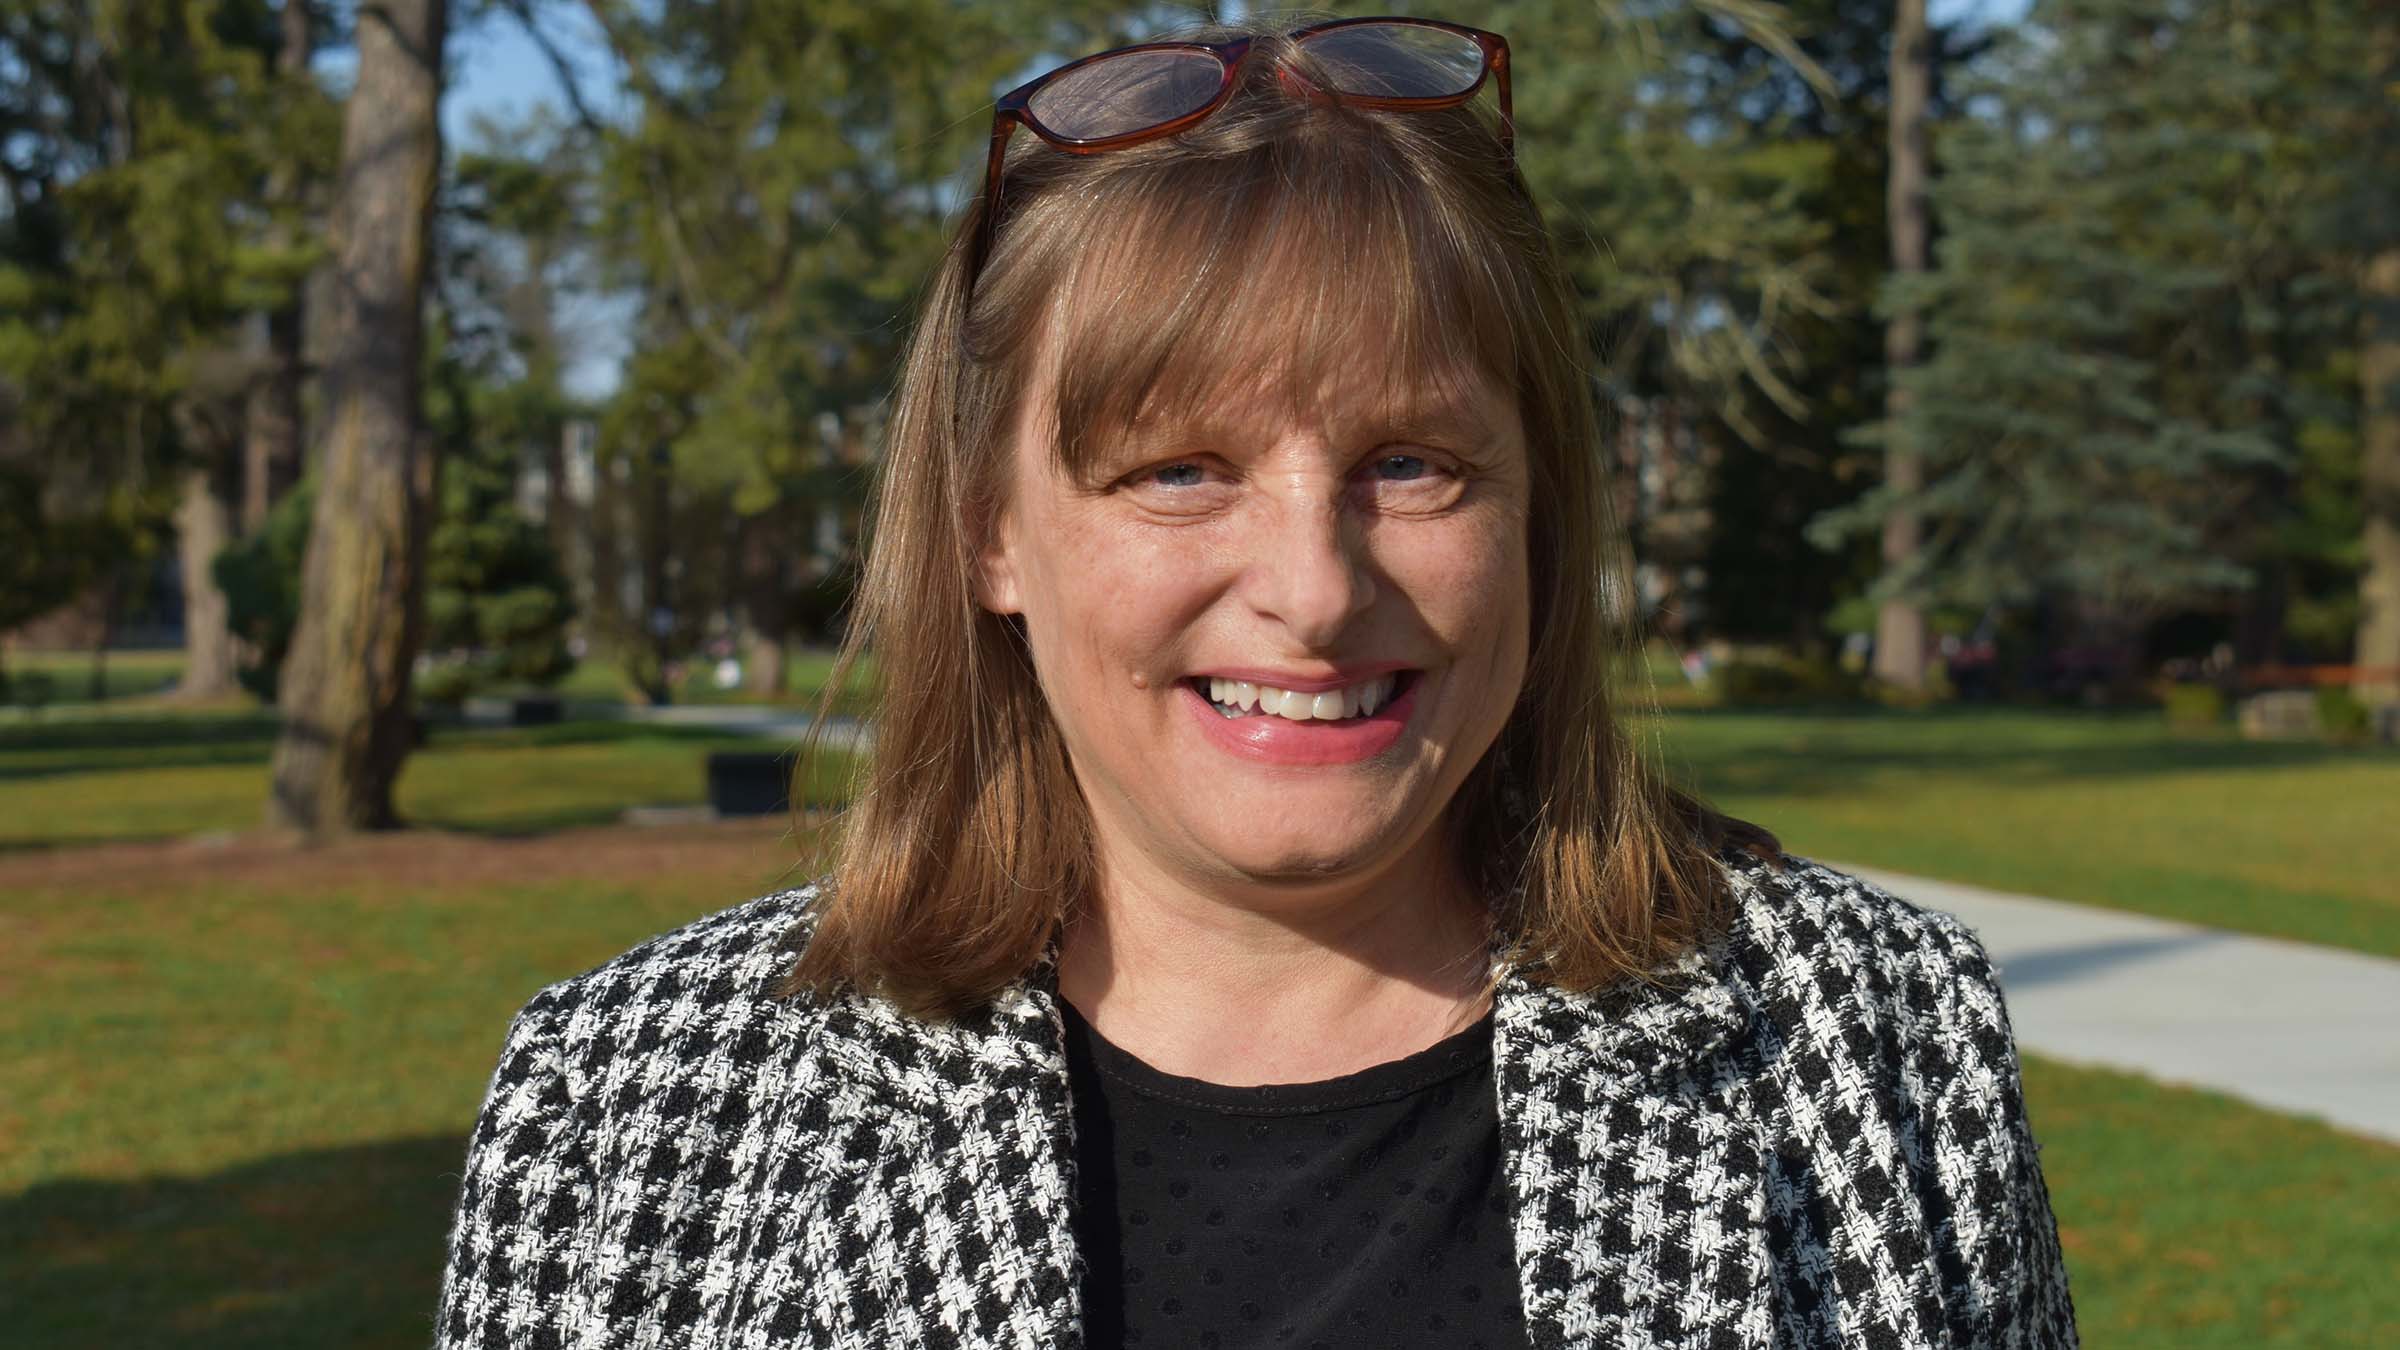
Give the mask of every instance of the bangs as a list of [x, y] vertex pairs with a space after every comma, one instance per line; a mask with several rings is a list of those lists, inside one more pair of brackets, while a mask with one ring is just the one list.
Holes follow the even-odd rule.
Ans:
[[1027, 251], [1010, 279], [1050, 295], [1025, 349], [1054, 352], [1055, 455], [1079, 482], [1100, 476], [1114, 448], [1132, 437], [1200, 435], [1274, 411], [1299, 413], [1317, 404], [1331, 380], [1367, 381], [1367, 393], [1399, 420], [1471, 402], [1477, 385], [1516, 395], [1533, 280], [1505, 261], [1525, 250], [1478, 236], [1474, 222], [1490, 217], [1453, 198], [1433, 153], [1408, 145], [1409, 131], [1381, 118], [1386, 135], [1281, 137], [1226, 156], [1111, 154], [1107, 172], [1029, 209], [1014, 231]]

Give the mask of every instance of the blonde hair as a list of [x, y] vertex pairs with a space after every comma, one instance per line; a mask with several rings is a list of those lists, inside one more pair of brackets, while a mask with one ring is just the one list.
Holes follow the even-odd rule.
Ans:
[[1534, 478], [1528, 524], [1533, 636], [1524, 687], [1511, 720], [1449, 806], [1461, 870], [1491, 897], [1496, 935], [1532, 975], [1576, 991], [1651, 972], [1722, 924], [1730, 898], [1714, 853], [1735, 845], [1777, 861], [1773, 835], [1719, 814], [1667, 782], [1616, 718], [1610, 663], [1639, 656], [1627, 568], [1612, 522], [1575, 298], [1532, 200], [1491, 127], [1475, 111], [1375, 111], [1303, 97], [1275, 76], [1278, 65], [1311, 70], [1306, 52], [1261, 31], [1240, 86], [1215, 116], [1174, 137], [1094, 155], [1064, 155], [1020, 134], [1004, 178], [1004, 212], [980, 276], [968, 275], [983, 202], [960, 223], [930, 289], [899, 380], [853, 623], [831, 689], [870, 647], [882, 678], [874, 748], [843, 822], [828, 891], [784, 991], [865, 987], [920, 1015], [947, 1015], [988, 997], [1034, 968], [1095, 882], [1090, 820], [1018, 628], [977, 605], [972, 578], [980, 541], [998, 506], [1012, 426], [1042, 350], [1054, 351], [1055, 454], [1073, 472], [1132, 424], [1203, 417], [1210, 396], [1268, 368], [1291, 394], [1314, 389], [1360, 324], [1375, 325], [1390, 398], [1475, 374], [1517, 394]]

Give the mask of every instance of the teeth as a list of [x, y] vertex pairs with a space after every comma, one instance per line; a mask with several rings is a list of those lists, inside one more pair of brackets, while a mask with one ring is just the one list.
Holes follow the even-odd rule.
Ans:
[[1209, 698], [1222, 709], [1256, 712], [1295, 721], [1336, 720], [1375, 713], [1387, 704], [1397, 682], [1397, 675], [1385, 675], [1337, 690], [1318, 693], [1289, 691], [1271, 686], [1214, 677], [1208, 680]]

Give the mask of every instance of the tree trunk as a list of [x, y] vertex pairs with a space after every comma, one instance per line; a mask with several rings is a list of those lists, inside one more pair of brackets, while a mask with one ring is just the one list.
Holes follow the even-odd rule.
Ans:
[[740, 533], [740, 566], [745, 624], [749, 634], [744, 689], [773, 700], [785, 693], [788, 680], [786, 652], [795, 627], [791, 576], [793, 569], [788, 550], [795, 533], [791, 526], [800, 509], [788, 500], [768, 512], [744, 519]]
[[[1924, 272], [1928, 265], [1927, 185], [1929, 170], [1925, 121], [1931, 71], [1925, 0], [1897, 0], [1889, 61], [1890, 106], [1887, 211], [1894, 273], [1903, 277]], [[1909, 395], [1898, 378], [1921, 359], [1922, 318], [1906, 307], [1893, 315], [1886, 329], [1886, 422], [1891, 436], [1886, 449], [1886, 480], [1902, 501], [1885, 519], [1881, 543], [1886, 578], [1906, 572], [1915, 564], [1920, 543], [1920, 520], [1907, 500], [1923, 488], [1923, 465], [1917, 449], [1908, 440]], [[1923, 609], [1911, 599], [1892, 597], [1879, 606], [1873, 673], [1881, 681], [1912, 692], [1925, 688], [1927, 631]]]
[[422, 296], [440, 151], [438, 107], [446, 0], [384, 0], [361, 6], [357, 25], [358, 75], [345, 115], [342, 169], [334, 210], [333, 295], [326, 309], [326, 418], [317, 457], [320, 478], [302, 582], [300, 614], [281, 681], [282, 730], [272, 765], [269, 823], [315, 836], [397, 824], [391, 793], [411, 742], [410, 676], [422, 627], [423, 558], [438, 467], [421, 423]]
[[121, 566], [107, 570], [102, 579], [102, 610], [93, 648], [87, 683], [87, 699], [94, 703], [103, 702], [107, 696], [107, 659], [116, 631], [124, 581]]
[[298, 296], [290, 303], [264, 316], [258, 372], [247, 395], [244, 424], [244, 485], [240, 525], [246, 535], [262, 528], [270, 510], [298, 481], [301, 471], [301, 388], [303, 377], [303, 327]]
[[[299, 479], [301, 467], [301, 389], [304, 371], [302, 288], [296, 288], [286, 302], [263, 315], [254, 330], [257, 365], [245, 402], [241, 526], [245, 535], [261, 529], [269, 510]], [[307, 78], [314, 45], [307, 0], [286, 0], [281, 18], [281, 44], [276, 62], [278, 76], [289, 82]], [[267, 188], [269, 205], [296, 208], [300, 190], [299, 166], [289, 160], [276, 166]], [[266, 245], [277, 252], [291, 243], [286, 227], [279, 223], [268, 230]]]
[[2360, 613], [2355, 660], [2363, 675], [2353, 687], [2360, 700], [2375, 703], [2400, 702], [2400, 680], [2391, 673], [2400, 666], [2400, 247], [2388, 247], [2373, 257], [2367, 266], [2359, 354], [2361, 389], [2361, 463], [2364, 514], [2363, 539], [2366, 567], [2360, 583]]
[[182, 497], [175, 518], [184, 605], [185, 666], [175, 694], [182, 699], [209, 700], [224, 698], [236, 691], [232, 636], [228, 628], [228, 602], [214, 577], [213, 562], [229, 541], [231, 514], [217, 490], [216, 476], [208, 465], [188, 467], [182, 477]]
[[669, 569], [673, 515], [670, 453], [664, 444], [653, 447], [649, 457], [648, 500], [643, 559], [644, 633], [649, 645], [649, 655], [644, 667], [643, 692], [651, 707], [665, 707], [673, 701], [676, 620]]

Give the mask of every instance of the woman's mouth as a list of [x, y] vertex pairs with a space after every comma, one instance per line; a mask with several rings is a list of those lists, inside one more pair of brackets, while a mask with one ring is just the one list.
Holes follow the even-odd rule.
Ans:
[[1294, 722], [1334, 722], [1372, 716], [1404, 694], [1419, 672], [1411, 670], [1384, 673], [1336, 689], [1320, 691], [1295, 691], [1247, 681], [1216, 677], [1192, 677], [1186, 682], [1222, 717], [1230, 720], [1254, 717], [1273, 717]]

